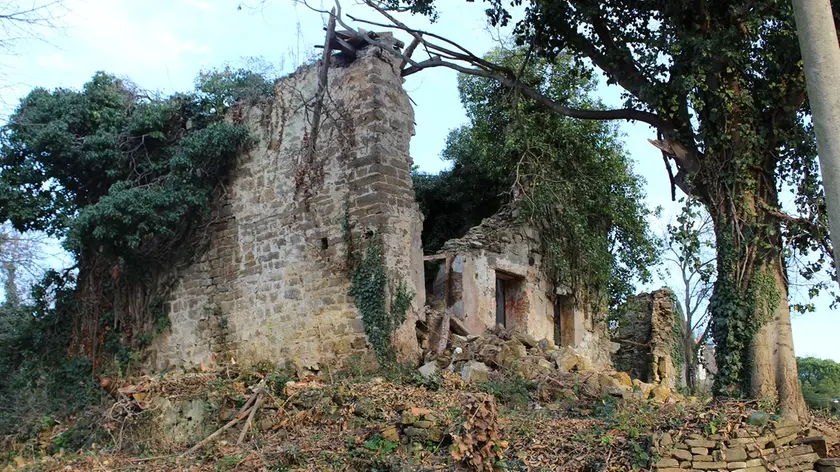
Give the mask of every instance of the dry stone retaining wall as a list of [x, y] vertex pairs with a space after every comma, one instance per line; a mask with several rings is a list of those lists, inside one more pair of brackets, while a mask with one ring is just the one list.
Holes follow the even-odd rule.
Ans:
[[831, 459], [824, 459], [826, 452], [826, 444], [824, 436], [815, 435], [814, 431], [801, 427], [797, 422], [772, 422], [765, 426], [742, 425], [730, 434], [724, 433], [707, 435], [693, 434], [682, 435], [670, 433], [662, 433], [655, 436], [653, 442], [654, 470], [660, 472], [716, 471], [757, 472], [780, 471], [789, 472], [810, 471], [830, 463]]

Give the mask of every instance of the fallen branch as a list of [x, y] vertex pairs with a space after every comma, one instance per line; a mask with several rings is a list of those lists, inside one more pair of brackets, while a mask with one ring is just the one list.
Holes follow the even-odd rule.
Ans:
[[[259, 405], [263, 391], [263, 387], [266, 381], [262, 379], [255, 389], [253, 393], [246, 403], [233, 419], [210, 435], [179, 456], [184, 457], [193, 453], [235, 425], [247, 416], [250, 421]], [[244, 413], [249, 412], [249, 406], [251, 412], [247, 415]], [[254, 406], [250, 407], [253, 402]]]
[[193, 453], [198, 450], [206, 444], [211, 441], [236, 424], [243, 419], [243, 418], [238, 415], [225, 425], [198, 443], [190, 449], [184, 453], [179, 456], [181, 457], [185, 457]]
[[254, 405], [251, 409], [250, 413], [244, 426], [240, 434], [237, 442], [237, 446], [240, 446], [243, 442], [251, 426], [254, 417], [256, 413], [259, 409], [261, 405], [263, 397], [261, 390], [257, 397]]

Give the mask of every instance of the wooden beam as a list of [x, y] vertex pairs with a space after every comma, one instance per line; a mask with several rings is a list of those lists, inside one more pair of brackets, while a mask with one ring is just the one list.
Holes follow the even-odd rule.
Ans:
[[428, 255], [423, 257], [424, 262], [427, 261], [439, 260], [446, 259], [447, 255], [448, 254], [436, 254], [434, 255]]

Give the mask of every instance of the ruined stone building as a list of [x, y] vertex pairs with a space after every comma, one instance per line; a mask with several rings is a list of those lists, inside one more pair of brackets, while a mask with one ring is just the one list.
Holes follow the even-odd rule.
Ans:
[[430, 304], [449, 311], [472, 333], [481, 333], [488, 328], [498, 325], [526, 332], [537, 339], [548, 339], [560, 347], [572, 348], [597, 364], [609, 364], [609, 344], [604, 313], [594, 313], [570, 288], [559, 286], [544, 271], [538, 232], [516, 221], [516, 209], [506, 206], [496, 214], [470, 230], [465, 236], [445, 243], [441, 255], [426, 258], [442, 260], [434, 285], [427, 290]]
[[[397, 58], [375, 47], [361, 47], [350, 57], [330, 62], [317, 136], [312, 135], [321, 64], [308, 66], [276, 82], [274, 98], [262, 104], [237, 110], [233, 115], [251, 127], [259, 142], [250, 152], [239, 156], [208, 228], [209, 246], [195, 261], [178, 271], [177, 281], [169, 296], [170, 328], [153, 342], [151, 362], [157, 368], [178, 364], [251, 363], [267, 360], [277, 363], [292, 360], [308, 367], [370, 353], [362, 321], [348, 290], [347, 254], [372, 238], [381, 238], [383, 262], [391, 285], [402, 281], [415, 296], [405, 319], [393, 339], [400, 361], [420, 359], [414, 325], [425, 313], [424, 259], [421, 244], [422, 217], [412, 188], [409, 143], [414, 132], [413, 109], [404, 87]], [[448, 287], [443, 307], [471, 333], [479, 334], [499, 323], [583, 352], [597, 363], [609, 363], [609, 344], [603, 315], [585, 310], [570, 290], [557, 286], [542, 273], [538, 236], [529, 228], [515, 225], [512, 210], [506, 209], [459, 239], [447, 243], [439, 259], [442, 270], [438, 286]]]
[[617, 371], [627, 372], [632, 378], [648, 383], [662, 384], [674, 389], [681, 381], [681, 362], [674, 357], [681, 354], [681, 346], [676, 334], [684, 322], [680, 308], [671, 290], [666, 287], [652, 292], [640, 294], [627, 302], [627, 309], [621, 316], [613, 335], [617, 347], [612, 356], [613, 363]]

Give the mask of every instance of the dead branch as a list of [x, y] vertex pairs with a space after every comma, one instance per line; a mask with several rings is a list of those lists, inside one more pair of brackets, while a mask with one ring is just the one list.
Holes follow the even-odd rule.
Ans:
[[335, 9], [333, 9], [330, 15], [327, 31], [322, 59], [322, 63], [319, 78], [318, 87], [314, 104], [312, 124], [307, 150], [307, 157], [306, 162], [311, 162], [315, 152], [316, 142], [318, 136], [324, 96], [327, 86], [330, 59], [332, 50], [331, 44], [335, 35], [335, 30], [336, 20]]
[[[427, 68], [440, 67], [448, 68], [464, 74], [488, 78], [499, 82], [506, 87], [517, 90], [525, 96], [545, 106], [554, 112], [567, 117], [591, 120], [613, 120], [617, 119], [641, 121], [660, 129], [667, 135], [676, 135], [676, 131], [656, 114], [631, 108], [607, 110], [590, 110], [569, 108], [554, 101], [532, 88], [516, 80], [516, 73], [508, 68], [486, 61], [455, 42], [431, 33], [425, 32], [408, 27], [370, 0], [365, 0], [365, 4], [377, 11], [392, 23], [388, 25], [378, 25], [396, 28], [409, 34], [426, 49], [436, 53], [428, 60], [418, 62], [392, 47], [358, 32], [343, 21], [339, 1], [336, 0], [336, 21], [347, 30], [355, 32], [371, 45], [379, 47], [384, 51], [395, 56], [411, 66], [404, 69], [402, 75], [406, 76]], [[429, 41], [426, 36], [451, 45], [462, 52], [458, 52]], [[351, 17], [353, 21], [375, 24], [376, 23]]]
[[261, 406], [263, 398], [263, 394], [261, 389], [257, 392], [257, 397], [254, 405], [251, 409], [250, 413], [242, 430], [240, 434], [237, 442], [237, 446], [240, 446], [243, 442], [250, 428], [253, 421], [255, 415]]

